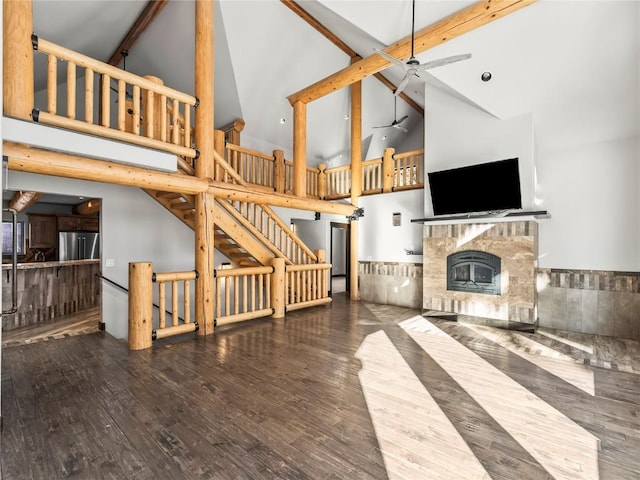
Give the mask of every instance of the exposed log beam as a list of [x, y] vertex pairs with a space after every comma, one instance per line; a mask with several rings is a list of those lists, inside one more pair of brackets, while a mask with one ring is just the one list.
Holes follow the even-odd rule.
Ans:
[[72, 207], [72, 213], [78, 215], [93, 215], [97, 214], [100, 210], [101, 206], [101, 199], [93, 198]]
[[39, 192], [29, 191], [17, 191], [14, 195], [11, 201], [10, 200], [9, 208], [17, 212], [21, 212], [37, 201], [43, 194]]
[[3, 142], [3, 155], [8, 158], [7, 165], [9, 170], [40, 174], [137, 187], [154, 190], [190, 194], [195, 194], [207, 191], [223, 198], [297, 209], [344, 215], [351, 215], [356, 207], [347, 203], [324, 201], [311, 198], [299, 198], [288, 195], [254, 191], [241, 185], [229, 184], [177, 173], [173, 174], [62, 153], [38, 149], [10, 142]]
[[[481, 0], [416, 32], [414, 49], [416, 54], [420, 53], [473, 30], [534, 3], [537, 0]], [[373, 54], [289, 96], [288, 100], [292, 106], [298, 102], [308, 103], [374, 74], [388, 67], [391, 63], [378, 54]], [[411, 34], [388, 47], [384, 51], [395, 58], [404, 59], [409, 57], [411, 53]]]
[[[294, 0], [281, 0], [281, 2], [304, 20], [311, 26], [333, 43], [351, 58], [356, 58], [360, 60], [361, 56], [341, 39], [311, 15]], [[421, 115], [424, 115], [424, 108], [403, 92], [398, 96]], [[375, 73], [374, 76], [382, 83], [394, 93], [397, 87], [381, 73]]]
[[168, 0], [149, 0], [143, 10], [129, 30], [113, 53], [107, 63], [114, 66], [119, 64], [123, 57], [121, 51], [128, 51], [135, 43], [140, 36], [152, 22], [165, 6], [168, 2]]

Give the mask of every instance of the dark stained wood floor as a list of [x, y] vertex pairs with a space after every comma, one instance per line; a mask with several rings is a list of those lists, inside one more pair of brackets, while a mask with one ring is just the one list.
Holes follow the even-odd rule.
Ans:
[[[411, 328], [422, 326], [420, 317], [408, 326], [402, 322], [420, 313], [411, 309], [349, 302], [344, 295], [336, 295], [331, 306], [291, 312], [284, 321], [259, 320], [221, 328], [210, 338], [186, 336], [158, 341], [150, 351], [129, 352], [126, 343], [101, 332], [2, 348], [2, 411], [4, 423], [1, 458], [2, 480], [75, 478], [94, 479], [409, 479], [437, 478], [527, 480], [551, 478], [593, 478], [620, 480], [640, 478], [640, 376], [637, 372], [572, 363], [562, 358], [570, 373], [577, 364], [593, 376], [595, 396], [583, 391], [538, 365], [533, 357], [525, 357], [463, 325], [432, 319], [428, 321], [454, 339], [450, 358], [464, 352], [477, 358], [478, 370], [495, 371], [504, 377], [503, 384], [491, 388], [522, 388], [599, 441], [594, 477], [587, 467], [578, 477], [554, 475], [548, 464], [497, 415], [490, 415], [490, 405], [472, 388], [460, 387], [474, 377], [450, 371], [442, 360], [447, 351], [428, 350]], [[545, 456], [573, 457], [573, 451], [550, 440]], [[425, 398], [431, 397], [437, 408], [424, 408]], [[537, 414], [533, 411], [522, 418], [523, 425]], [[563, 435], [563, 422], [558, 423], [558, 435]], [[449, 436], [433, 439], [443, 431]]]

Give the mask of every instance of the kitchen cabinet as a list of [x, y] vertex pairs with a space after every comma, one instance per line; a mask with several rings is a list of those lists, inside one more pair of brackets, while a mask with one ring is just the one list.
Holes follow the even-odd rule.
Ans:
[[58, 216], [58, 221], [57, 226], [59, 231], [80, 231], [99, 232], [99, 217], [67, 216]]
[[35, 249], [44, 249], [55, 248], [57, 244], [57, 224], [55, 215], [35, 214], [29, 214], [29, 247]]

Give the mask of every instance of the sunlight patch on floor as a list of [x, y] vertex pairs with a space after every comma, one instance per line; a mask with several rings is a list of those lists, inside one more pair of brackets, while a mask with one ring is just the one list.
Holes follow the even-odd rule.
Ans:
[[593, 370], [583, 364], [577, 363], [575, 359], [513, 331], [507, 331], [485, 326], [466, 324], [461, 324], [515, 354], [582, 390], [592, 396], [595, 396], [595, 382]]
[[599, 440], [570, 419], [445, 333], [423, 317], [417, 316], [399, 324], [430, 357], [435, 361], [498, 423], [556, 479], [589, 480], [599, 479], [598, 458]]
[[403, 358], [384, 331], [379, 331], [367, 336], [355, 354], [362, 364], [359, 376], [367, 405], [385, 464], [389, 480], [431, 478], [437, 479], [476, 480], [491, 479], [484, 468], [452, 424]]

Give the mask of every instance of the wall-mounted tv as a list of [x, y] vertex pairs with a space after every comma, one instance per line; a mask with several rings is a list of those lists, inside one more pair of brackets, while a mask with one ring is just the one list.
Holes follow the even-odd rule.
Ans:
[[477, 212], [488, 212], [522, 208], [522, 202], [518, 162], [518, 158], [509, 159], [428, 173], [428, 178], [431, 194], [434, 215], [446, 215]]

